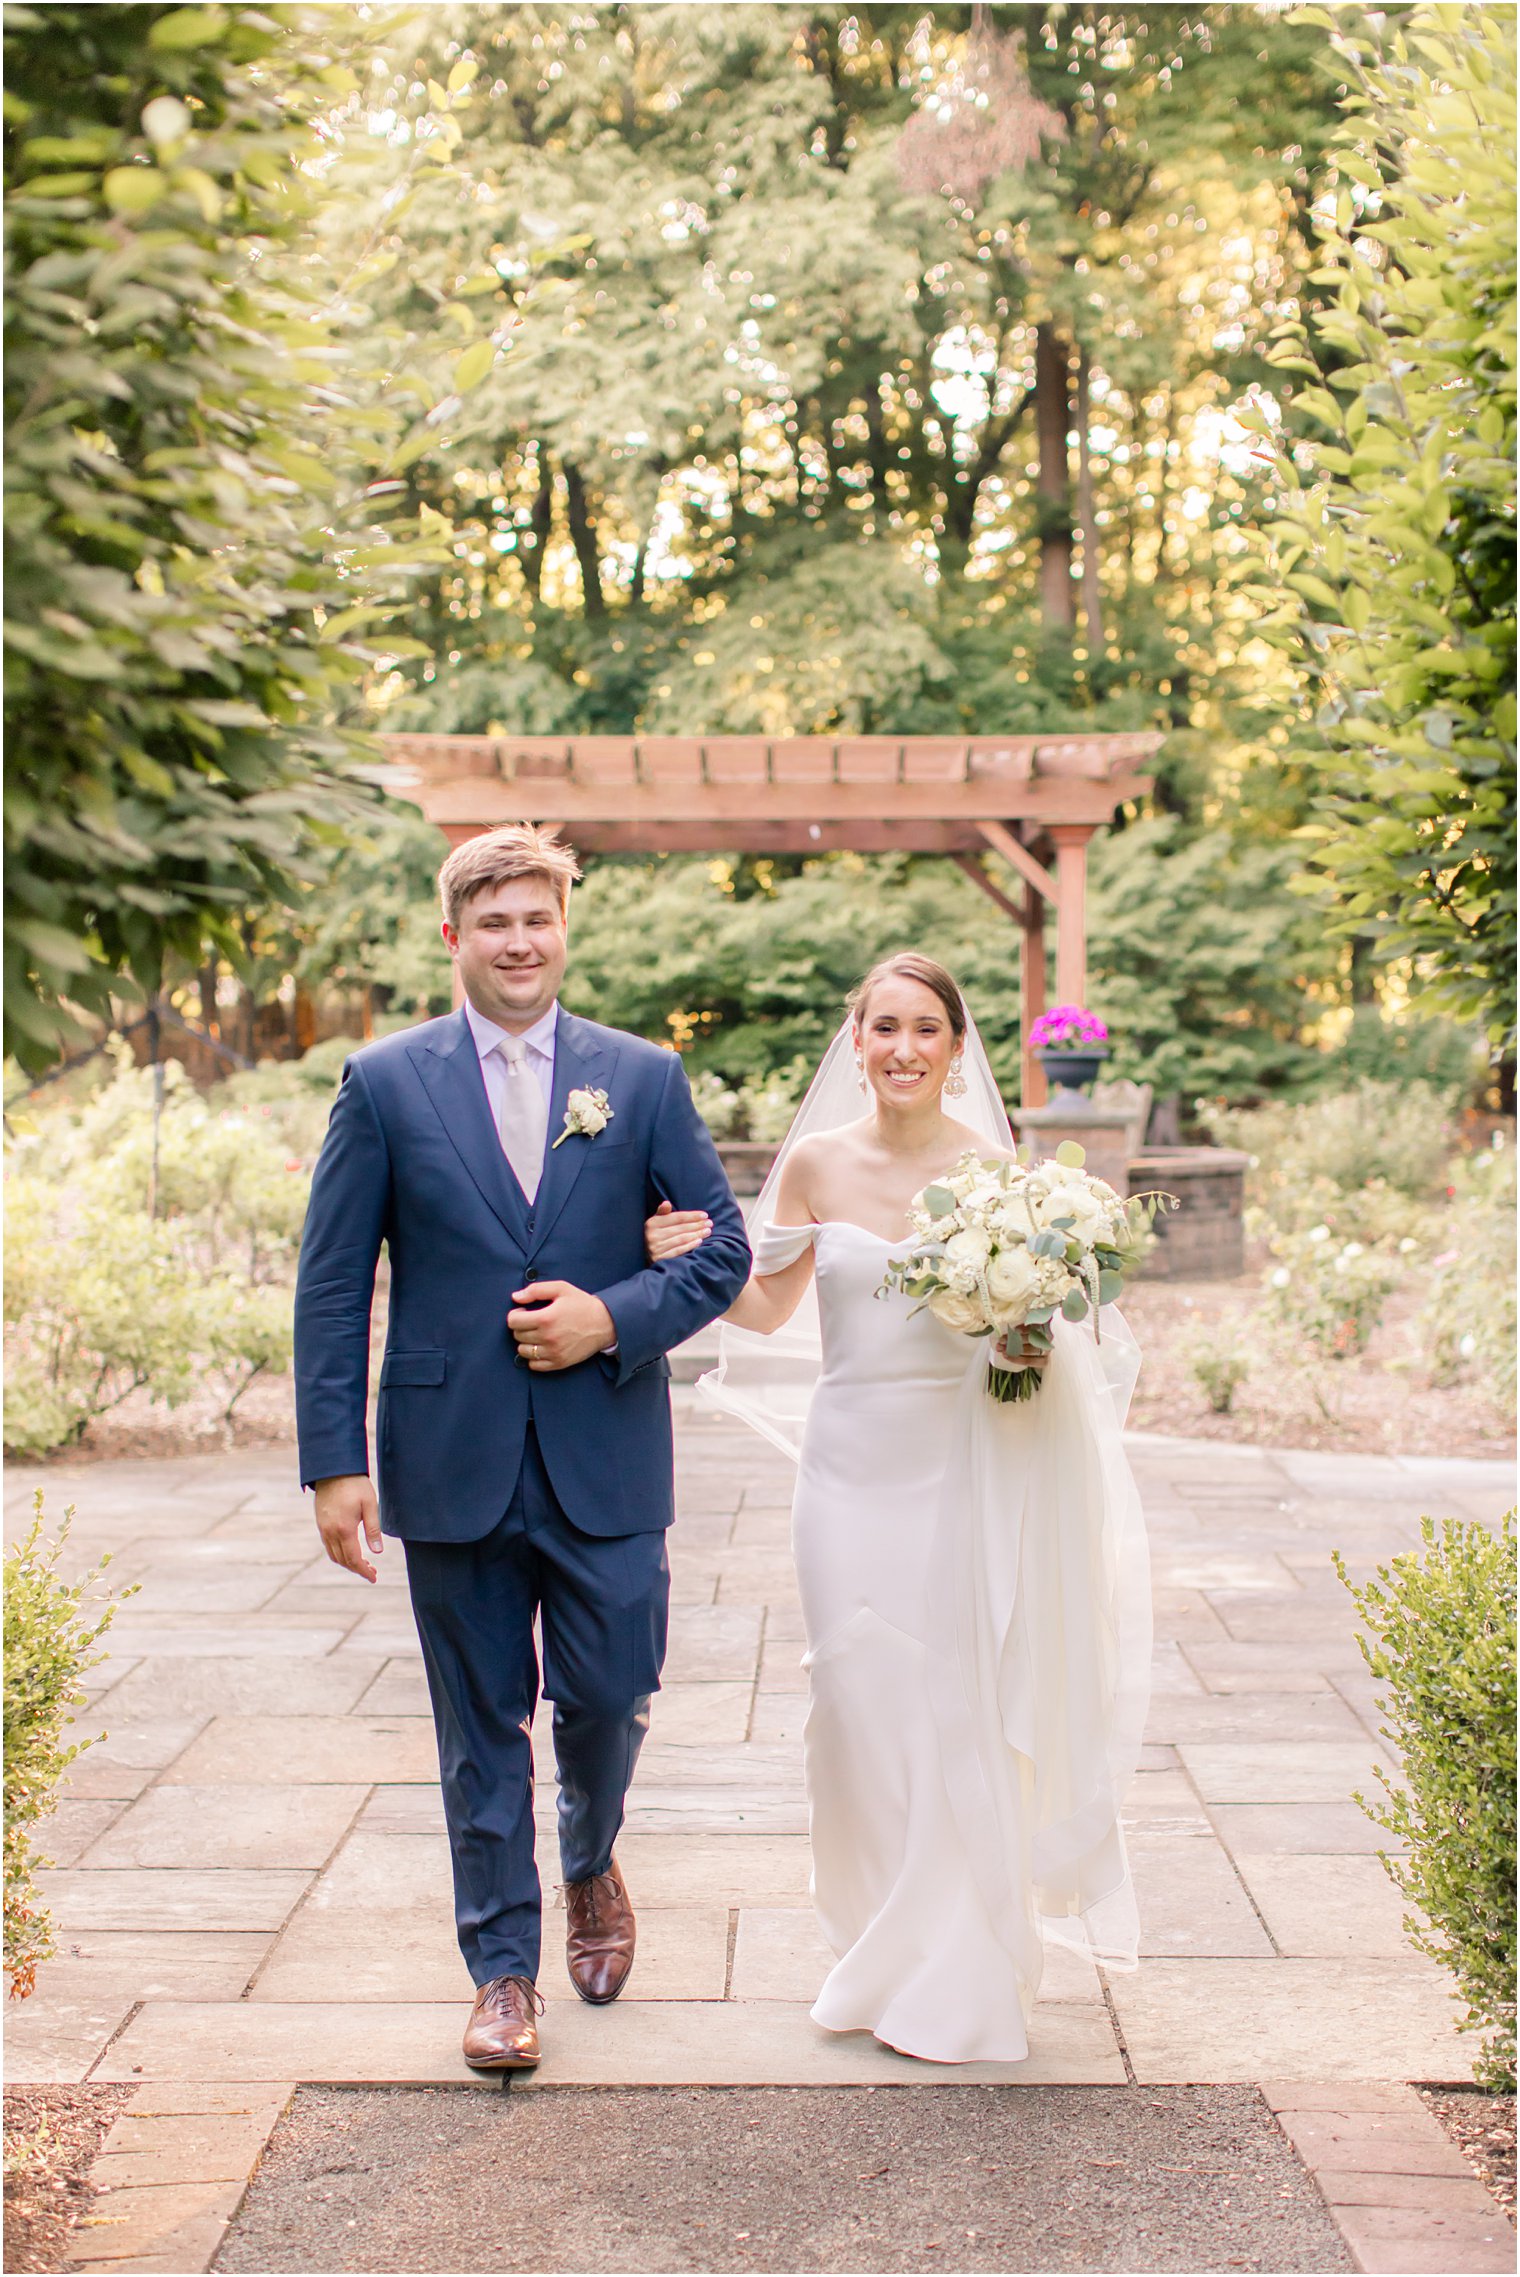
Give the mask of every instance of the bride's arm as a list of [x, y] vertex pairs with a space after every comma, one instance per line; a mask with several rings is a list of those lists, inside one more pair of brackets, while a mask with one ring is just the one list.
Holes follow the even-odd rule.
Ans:
[[[813, 1248], [810, 1240], [800, 1255], [781, 1269], [766, 1273], [756, 1272], [722, 1319], [758, 1334], [771, 1335], [789, 1320], [799, 1304], [813, 1272]], [[682, 1254], [703, 1243], [711, 1229], [702, 1213], [674, 1211], [667, 1202], [646, 1223], [646, 1246], [652, 1262]], [[783, 1231], [789, 1226], [806, 1227], [812, 1220], [806, 1192], [806, 1144], [796, 1150], [783, 1172], [777, 1196], [776, 1226]]]
[[[763, 1273], [756, 1270], [723, 1319], [759, 1335], [772, 1335], [790, 1319], [800, 1303], [814, 1272], [814, 1250], [810, 1239], [799, 1256], [778, 1270]], [[778, 1234], [790, 1227], [805, 1228], [813, 1221], [807, 1193], [807, 1167], [813, 1141], [803, 1140], [788, 1159], [778, 1187], [773, 1225]]]

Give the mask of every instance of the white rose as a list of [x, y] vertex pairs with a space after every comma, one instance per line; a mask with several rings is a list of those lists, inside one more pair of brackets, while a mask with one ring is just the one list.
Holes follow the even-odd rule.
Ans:
[[1039, 1262], [1021, 1245], [1001, 1251], [993, 1260], [987, 1271], [988, 1292], [1000, 1318], [1015, 1320], [1040, 1300], [1042, 1279]]
[[597, 1135], [606, 1128], [609, 1117], [599, 1105], [593, 1093], [584, 1089], [575, 1089], [568, 1094], [567, 1105], [573, 1117], [575, 1128], [589, 1136]]
[[948, 1289], [937, 1292], [927, 1300], [929, 1309], [946, 1327], [961, 1333], [973, 1333], [987, 1325], [984, 1310], [980, 1303], [970, 1296]]

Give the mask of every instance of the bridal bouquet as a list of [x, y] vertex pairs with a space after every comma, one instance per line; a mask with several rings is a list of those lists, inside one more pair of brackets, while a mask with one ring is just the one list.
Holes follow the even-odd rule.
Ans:
[[997, 1338], [988, 1372], [987, 1392], [1003, 1402], [1031, 1398], [1041, 1382], [1038, 1370], [1006, 1359], [1001, 1350], [1005, 1336], [1022, 1331], [1027, 1350], [1049, 1352], [1055, 1314], [1076, 1322], [1093, 1313], [1096, 1334], [1100, 1307], [1116, 1299], [1141, 1250], [1153, 1196], [1125, 1198], [1083, 1168], [1084, 1149], [1068, 1140], [1054, 1158], [1031, 1167], [1012, 1161], [987, 1161], [968, 1150], [953, 1170], [915, 1196], [910, 1212], [914, 1238], [908, 1254], [889, 1263], [879, 1297], [896, 1291], [919, 1299], [947, 1326], [966, 1335]]

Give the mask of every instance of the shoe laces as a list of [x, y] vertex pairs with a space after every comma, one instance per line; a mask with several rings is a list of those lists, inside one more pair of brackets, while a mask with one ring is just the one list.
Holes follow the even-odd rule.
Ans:
[[561, 1884], [561, 1894], [567, 1907], [573, 1894], [585, 1893], [585, 1901], [590, 1927], [596, 1929], [602, 1926], [598, 1917], [600, 1898], [619, 1899], [624, 1895], [620, 1877], [612, 1870], [579, 1881]]
[[522, 1987], [531, 2013], [541, 2016], [545, 2011], [545, 2003], [532, 1980], [525, 1976], [508, 1974], [491, 1981], [485, 1989], [484, 2010], [488, 2013], [502, 2014], [508, 2005], [507, 1994], [510, 1987]]

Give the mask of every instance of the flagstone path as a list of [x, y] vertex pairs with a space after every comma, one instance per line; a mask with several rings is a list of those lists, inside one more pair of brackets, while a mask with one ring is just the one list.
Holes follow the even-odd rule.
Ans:
[[[546, 1921], [544, 2062], [535, 2086], [699, 2084], [1147, 2083], [1459, 2081], [1471, 2068], [1444, 1975], [1408, 1944], [1372, 1826], [1352, 1797], [1391, 1762], [1332, 1551], [1360, 1575], [1416, 1541], [1422, 1512], [1494, 1520], [1515, 1497], [1511, 1467], [1494, 1462], [1311, 1454], [1139, 1437], [1130, 1443], [1152, 1533], [1157, 1641], [1150, 1739], [1126, 1811], [1144, 1929], [1140, 1970], [1106, 1976], [1070, 1957], [1051, 1963], [1023, 2065], [915, 2066], [863, 2040], [822, 2035], [806, 2012], [827, 1963], [807, 1900], [806, 1814], [800, 1774], [801, 1630], [788, 1553], [789, 1465], [681, 1390], [671, 1650], [619, 1853], [640, 1915], [639, 1960], [627, 1994], [612, 2010], [587, 2009], [570, 1992], [553, 1914]], [[396, 1543], [372, 1591], [321, 1558], [288, 1448], [9, 1474], [8, 1532], [25, 1525], [39, 1483], [50, 1525], [77, 1504], [67, 1565], [80, 1570], [109, 1548], [112, 1581], [141, 1587], [119, 1610], [81, 1729], [106, 1733], [74, 1765], [46, 1842], [56, 1866], [43, 1877], [60, 1947], [6, 2033], [11, 2079], [138, 2081], [195, 2108], [195, 2083], [470, 2082], [458, 2045], [470, 1989], [455, 1944], [431, 1723]], [[538, 1812], [551, 1878], [552, 1766], [542, 1758]]]

